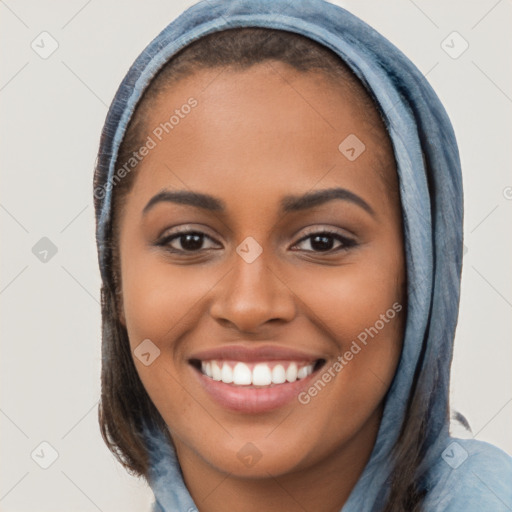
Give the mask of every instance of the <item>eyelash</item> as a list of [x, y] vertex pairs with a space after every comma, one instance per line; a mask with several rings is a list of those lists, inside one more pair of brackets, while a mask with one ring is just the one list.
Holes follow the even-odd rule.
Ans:
[[[352, 247], [356, 246], [357, 244], [354, 240], [344, 236], [335, 231], [327, 229], [312, 232], [303, 237], [295, 243], [293, 247], [304, 241], [319, 235], [322, 235], [334, 238], [343, 244], [340, 247], [323, 251], [307, 250], [304, 252], [319, 254], [331, 254], [347, 250]], [[211, 240], [215, 242], [213, 238], [201, 231], [189, 229], [171, 234], [164, 237], [160, 240], [156, 242], [156, 245], [164, 247], [168, 252], [176, 254], [190, 255], [199, 253], [205, 249], [200, 249], [196, 251], [176, 249], [169, 246], [170, 242], [176, 239], [179, 239], [187, 235], [197, 235]]]

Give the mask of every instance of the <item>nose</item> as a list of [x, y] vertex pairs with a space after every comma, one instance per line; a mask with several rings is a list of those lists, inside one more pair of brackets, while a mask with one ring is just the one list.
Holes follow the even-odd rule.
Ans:
[[290, 322], [296, 316], [296, 302], [292, 291], [277, 270], [270, 267], [263, 253], [250, 264], [237, 255], [232, 269], [216, 288], [217, 292], [210, 309], [210, 315], [224, 327], [229, 327], [245, 333], [255, 333], [265, 329], [267, 324], [278, 324]]

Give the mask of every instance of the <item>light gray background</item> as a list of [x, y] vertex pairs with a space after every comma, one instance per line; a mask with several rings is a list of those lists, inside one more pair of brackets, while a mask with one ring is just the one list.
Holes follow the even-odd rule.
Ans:
[[[2, 251], [0, 284], [2, 349], [1, 366], [1, 450], [0, 511], [148, 511], [152, 495], [142, 482], [127, 475], [102, 443], [97, 421], [100, 374], [100, 340], [99, 273], [97, 268], [92, 197], [92, 173], [101, 130], [108, 107], [123, 76], [144, 46], [192, 1], [78, 0], [41, 1], [4, 0], [0, 2], [1, 66], [0, 87], [2, 183], [0, 201]], [[436, 0], [349, 0], [337, 2], [372, 25], [408, 55], [429, 80], [444, 103], [457, 133], [463, 166], [465, 194], [465, 253], [461, 306], [452, 376], [452, 404], [467, 416], [476, 438], [493, 443], [512, 454], [512, 329], [511, 322], [512, 200], [511, 151], [512, 131], [511, 0], [450, 1]], [[48, 31], [60, 46], [48, 59], [42, 59], [30, 46], [42, 31]], [[456, 60], [448, 55], [441, 44], [454, 30], [469, 43], [469, 48]], [[40, 238], [49, 237], [59, 251], [44, 264], [31, 251]], [[41, 462], [49, 462], [50, 449], [38, 446], [46, 440], [60, 455], [48, 469], [43, 469], [30, 457], [35, 448]], [[452, 37], [445, 43], [457, 50], [463, 42]]]

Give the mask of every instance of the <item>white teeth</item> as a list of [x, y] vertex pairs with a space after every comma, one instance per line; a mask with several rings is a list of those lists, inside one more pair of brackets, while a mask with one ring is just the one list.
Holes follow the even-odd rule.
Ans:
[[259, 363], [254, 367], [252, 375], [252, 385], [258, 385], [263, 386], [272, 384], [272, 374], [270, 369], [268, 365], [264, 363]]
[[245, 364], [240, 362], [235, 365], [233, 372], [233, 383], [236, 385], [251, 385], [252, 381], [252, 376], [250, 368]]
[[297, 373], [297, 367], [296, 363], [291, 363], [286, 371], [286, 379], [288, 382], [292, 382], [296, 381], [298, 376]]
[[263, 362], [251, 365], [241, 362], [237, 362], [232, 369], [233, 362], [221, 361], [212, 360], [212, 361], [201, 361], [201, 372], [214, 380], [229, 384], [240, 386], [254, 385], [255, 386], [268, 386], [272, 384], [281, 384], [298, 380], [303, 379], [313, 372], [314, 363], [301, 367], [301, 363], [291, 362], [286, 367], [286, 363], [282, 364], [280, 363], [271, 368], [272, 363]]
[[282, 383], [286, 382], [286, 373], [284, 368], [280, 363], [273, 368], [272, 373], [272, 382], [276, 384], [282, 384]]
[[203, 361], [202, 366], [202, 370], [207, 376], [212, 377], [212, 375], [211, 362], [208, 362], [204, 363]]
[[219, 381], [221, 380], [221, 370], [219, 366], [216, 361], [212, 361], [211, 363], [212, 377], [214, 380]]
[[230, 365], [226, 362], [223, 363], [221, 377], [222, 382], [226, 383], [228, 384], [233, 382], [233, 370], [232, 370]]
[[297, 372], [297, 377], [298, 379], [302, 379], [306, 377], [308, 375], [307, 371], [307, 367], [301, 367]]

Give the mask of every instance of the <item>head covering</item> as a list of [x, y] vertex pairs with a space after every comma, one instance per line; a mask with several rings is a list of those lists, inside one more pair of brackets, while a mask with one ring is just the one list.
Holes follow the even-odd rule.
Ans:
[[[118, 150], [135, 107], [151, 80], [164, 64], [183, 47], [209, 33], [237, 27], [266, 27], [294, 32], [314, 40], [332, 50], [346, 62], [379, 104], [393, 145], [397, 166], [403, 217], [408, 286], [407, 295], [407, 319], [402, 353], [394, 380], [388, 392], [378, 436], [370, 459], [344, 507], [343, 512], [378, 510], [384, 502], [392, 468], [389, 457], [400, 430], [413, 381], [424, 368], [431, 403], [427, 429], [428, 448], [423, 464], [427, 471], [429, 492], [425, 504], [426, 510], [449, 511], [512, 510], [512, 458], [491, 445], [474, 440], [452, 439], [449, 434], [448, 402], [450, 365], [458, 312], [463, 242], [463, 202], [460, 160], [454, 133], [445, 109], [424, 76], [401, 51], [368, 25], [344, 9], [321, 0], [207, 0], [192, 6], [164, 29], [144, 50], [132, 65], [117, 91], [107, 116], [102, 141], [103, 164], [98, 167], [98, 183], [105, 192], [96, 195], [97, 238], [100, 269], [104, 280], [108, 279], [109, 238], [111, 234], [112, 183]], [[151, 461], [150, 483], [156, 499], [154, 511], [185, 511], [198, 509], [187, 489], [173, 448], [167, 444], [160, 433], [146, 431]]]

